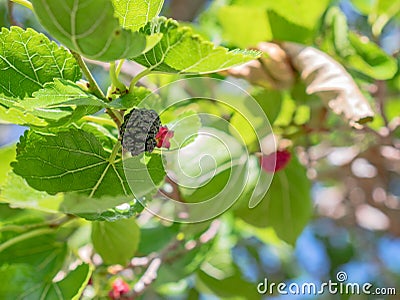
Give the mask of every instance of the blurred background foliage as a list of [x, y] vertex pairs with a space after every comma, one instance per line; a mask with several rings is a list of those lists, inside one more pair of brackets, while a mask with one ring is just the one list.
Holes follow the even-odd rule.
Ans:
[[[247, 66], [212, 76], [219, 78], [226, 78], [246, 89], [257, 100], [268, 116], [275, 132], [283, 144], [295, 153], [294, 158], [284, 172], [290, 180], [284, 186], [281, 181], [274, 181], [273, 200], [283, 189], [290, 194], [290, 219], [277, 215], [274, 209], [263, 202], [253, 211], [239, 209], [222, 217], [219, 233], [212, 243], [201, 246], [160, 269], [159, 277], [146, 293], [144, 299], [260, 299], [255, 287], [264, 277], [273, 282], [325, 282], [336, 277], [337, 271], [347, 271], [350, 282], [370, 282], [377, 286], [400, 288], [400, 27], [400, 0], [344, 0], [340, 1], [250, 0], [167, 0], [162, 14], [184, 22], [198, 33], [216, 43], [232, 48], [257, 48], [266, 53], [257, 65]], [[289, 60], [285, 41], [311, 46], [324, 52], [341, 64], [355, 81], [374, 112], [374, 120], [364, 125], [349, 122], [349, 118], [337, 115], [315, 94], [306, 92], [307, 86], [300, 78], [301, 73]], [[181, 229], [154, 219], [149, 226], [142, 229], [138, 253], [145, 255], [158, 250], [168, 244], [169, 239], [181, 231], [194, 238], [205, 230], [200, 225]], [[9, 169], [6, 164], [13, 159], [10, 149], [25, 128], [1, 123], [0, 128], [1, 162], [0, 184]], [[5, 27], [17, 24], [43, 31], [31, 12], [16, 5], [11, 20], [8, 13], [9, 2], [0, 0], [0, 24]], [[1, 204], [1, 222], [25, 217], [43, 219], [42, 213], [26, 210], [14, 211]], [[104, 89], [110, 84], [106, 64], [91, 62], [90, 68]], [[178, 75], [150, 75], [141, 83], [153, 88], [180, 78]], [[128, 81], [140, 68], [130, 61], [123, 66], [122, 76]], [[72, 242], [79, 248], [88, 235], [88, 227], [83, 225]], [[319, 297], [318, 299], [366, 299], [365, 296], [344, 295]], [[43, 192], [24, 201], [48, 201]], [[296, 176], [295, 170], [302, 169], [297, 160], [304, 166], [306, 176]], [[312, 196], [312, 206], [307, 203], [308, 188]], [[62, 246], [56, 243], [51, 246], [63, 252]], [[220, 107], [218, 113], [223, 115], [224, 109]], [[296, 299], [308, 299], [305, 295]]]

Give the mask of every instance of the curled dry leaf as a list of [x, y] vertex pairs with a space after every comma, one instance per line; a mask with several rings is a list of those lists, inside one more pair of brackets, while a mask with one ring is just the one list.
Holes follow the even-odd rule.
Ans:
[[312, 47], [287, 42], [283, 44], [283, 47], [291, 58], [293, 65], [301, 75], [307, 86], [307, 94], [316, 94], [327, 103], [330, 108], [337, 114], [343, 114], [349, 121], [351, 125], [363, 124], [373, 119], [374, 113], [368, 101], [363, 95], [356, 84], [353, 79], [342, 66], [328, 55]]
[[295, 78], [294, 70], [292, 68], [289, 57], [283, 49], [278, 44], [263, 42], [258, 44], [256, 49], [261, 51], [265, 54], [261, 58], [249, 62], [243, 65], [228, 70], [228, 74], [235, 77], [242, 78], [253, 84], [267, 88], [278, 89], [285, 89], [289, 88], [293, 85]]

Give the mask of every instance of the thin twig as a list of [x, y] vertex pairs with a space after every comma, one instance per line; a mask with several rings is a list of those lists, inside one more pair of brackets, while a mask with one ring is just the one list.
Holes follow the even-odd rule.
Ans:
[[[178, 247], [182, 244], [182, 240], [175, 238], [163, 249], [157, 254], [153, 253], [144, 258], [135, 258], [132, 260], [131, 267], [147, 267], [147, 269], [139, 280], [134, 286], [132, 290], [122, 296], [126, 299], [134, 299], [142, 295], [146, 290], [157, 278], [157, 274], [159, 269], [163, 263], [172, 263], [172, 262], [198, 247], [207, 243], [217, 235], [221, 222], [218, 220], [214, 220], [211, 224], [209, 228], [202, 234], [198, 240], [187, 243], [183, 249], [177, 250]], [[140, 263], [135, 266], [135, 262]]]
[[13, 12], [14, 4], [13, 2], [9, 0], [8, 3], [8, 13], [9, 21], [11, 26], [17, 26], [22, 27], [22, 26], [14, 17], [14, 16]]
[[380, 113], [383, 119], [386, 128], [389, 124], [389, 121], [385, 111], [385, 103], [387, 95], [387, 89], [385, 81], [380, 80], [376, 82], [377, 90], [376, 95]]

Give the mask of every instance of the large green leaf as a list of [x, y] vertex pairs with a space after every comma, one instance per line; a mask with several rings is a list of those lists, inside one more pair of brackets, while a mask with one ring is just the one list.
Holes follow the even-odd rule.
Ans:
[[32, 266], [25, 264], [15, 264], [11, 265], [6, 265], [0, 268], [0, 278], [3, 282], [7, 282], [7, 285], [1, 285], [0, 290], [0, 295], [1, 299], [24, 299], [63, 300], [79, 299], [79, 298], [82, 293], [84, 288], [89, 280], [92, 270], [88, 264], [82, 264], [68, 274], [64, 279], [59, 282], [54, 283], [50, 280], [43, 281], [43, 279], [37, 274], [37, 270]]
[[25, 136], [21, 138], [17, 148], [17, 162], [12, 164], [15, 173], [25, 178], [30, 185], [34, 188], [41, 191], [45, 191], [50, 194], [72, 191], [80, 192], [90, 196], [99, 197], [105, 195], [128, 195], [130, 191], [125, 177], [121, 160], [110, 161], [110, 154], [104, 150], [101, 144], [93, 134], [80, 130], [70, 129], [72, 130], [62, 132], [52, 135], [41, 135], [32, 131], [26, 132]]
[[75, 81], [82, 77], [79, 67], [71, 54], [65, 49], [60, 47], [55, 43], [50, 41], [45, 35], [37, 33], [32, 29], [24, 30], [18, 27], [11, 27], [11, 29], [2, 28], [0, 35], [0, 93], [17, 98], [23, 98], [42, 88], [46, 82], [50, 82], [57, 78], [63, 78], [68, 80]]
[[210, 42], [203, 40], [200, 36], [193, 33], [192, 28], [180, 26], [176, 21], [161, 17], [146, 25], [141, 31], [148, 35], [162, 33], [163, 37], [159, 43], [152, 49], [146, 53], [138, 57], [134, 58], [135, 61], [155, 71], [174, 73], [210, 73], [229, 68], [236, 65], [244, 63], [259, 57], [259, 52], [247, 50], [242, 51], [238, 50], [229, 51], [228, 49], [221, 47], [216, 47]]
[[92, 240], [94, 248], [101, 256], [105, 264], [117, 264], [126, 265], [136, 252], [137, 251], [140, 239], [140, 229], [134, 218], [130, 219], [124, 219], [113, 222], [93, 222], [92, 229]]
[[62, 267], [67, 251], [66, 244], [61, 242], [56, 241], [55, 234], [44, 233], [38, 236], [33, 236], [30, 238], [21, 239], [21, 241], [14, 243], [0, 252], [0, 266], [16, 264], [23, 264], [31, 266], [35, 268], [35, 276], [45, 281], [51, 281], [52, 279]]
[[122, 27], [134, 31], [138, 30], [155, 17], [159, 14], [163, 6], [164, 0], [112, 0], [115, 9], [115, 13], [119, 20]]
[[268, 192], [260, 204], [253, 209], [249, 209], [245, 203], [234, 213], [248, 223], [255, 226], [260, 227], [272, 226], [280, 238], [289, 243], [294, 244], [296, 240], [310, 219], [312, 212], [312, 206], [310, 188], [310, 182], [307, 177], [305, 170], [294, 157], [285, 169], [276, 173]]
[[32, 3], [36, 14], [41, 23], [49, 32], [53, 36], [62, 43], [71, 49], [89, 58], [104, 61], [108, 61], [137, 56], [151, 48], [159, 40], [160, 36], [147, 37], [139, 32], [134, 32], [122, 28], [119, 24], [118, 19], [114, 17], [114, 8], [110, 0], [68, 0], [61, 2], [49, 0], [33, 0]]

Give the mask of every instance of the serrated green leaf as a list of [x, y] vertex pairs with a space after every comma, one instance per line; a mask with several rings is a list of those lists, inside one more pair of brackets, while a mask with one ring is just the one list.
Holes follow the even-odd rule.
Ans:
[[66, 49], [59, 47], [56, 43], [52, 42], [44, 35], [38, 33], [32, 29], [24, 30], [18, 27], [11, 27], [11, 29], [2, 28], [0, 35], [0, 93], [17, 98], [23, 98], [42, 88], [46, 82], [50, 82], [57, 78], [61, 78], [73, 81], [76, 81], [81, 78], [81, 73], [78, 65], [72, 55]]
[[41, 135], [32, 131], [27, 132], [21, 139], [17, 149], [17, 162], [12, 164], [15, 173], [25, 178], [30, 185], [37, 190], [44, 191], [53, 195], [60, 192], [78, 192], [95, 197], [100, 197], [104, 195], [128, 195], [130, 192], [125, 176], [121, 160], [109, 162], [110, 154], [104, 150], [100, 142], [96, 139], [94, 135], [81, 130], [72, 129], [52, 135]]
[[49, 32], [54, 37], [69, 48], [89, 58], [104, 61], [110, 61], [130, 57], [135, 57], [148, 50], [158, 42], [161, 36], [157, 36], [148, 37], [140, 33], [124, 29], [120, 27], [118, 19], [114, 17], [114, 8], [110, 0], [68, 0], [61, 3], [51, 0], [33, 0], [32, 3], [36, 14], [41, 23]]
[[311, 187], [304, 168], [299, 163], [296, 158], [292, 159], [285, 169], [276, 173], [269, 190], [267, 194], [259, 205], [252, 209], [245, 206], [235, 212], [237, 216], [241, 218], [246, 222], [257, 227], [262, 227], [271, 226], [281, 239], [289, 243], [294, 244], [296, 240], [310, 219], [312, 212], [312, 206], [310, 190]]
[[159, 14], [163, 6], [164, 0], [112, 0], [115, 10], [115, 14], [118, 18], [121, 26], [124, 28], [134, 31], [138, 30], [155, 17]]
[[63, 198], [62, 194], [58, 194], [53, 196], [50, 195], [45, 192], [41, 192], [29, 186], [25, 180], [21, 177], [12, 172], [11, 172], [5, 177], [6, 183], [1, 187], [0, 196], [0, 200], [4, 202], [9, 203], [14, 207], [23, 208], [28, 208], [42, 211], [52, 213], [58, 213], [58, 208]]
[[14, 124], [19, 125], [30, 125], [39, 127], [43, 127], [48, 125], [48, 124], [45, 120], [41, 119], [30, 113], [26, 112], [19, 108], [12, 107], [10, 108], [6, 108], [2, 106], [0, 106], [0, 120], [5, 122]]
[[67, 124], [80, 119], [81, 117], [95, 113], [101, 109], [107, 107], [107, 104], [93, 95], [84, 91], [78, 86], [76, 84], [69, 81], [56, 79], [54, 82], [46, 83], [43, 89], [41, 89], [33, 93], [33, 98], [29, 98], [19, 102], [17, 106], [20, 106], [30, 113], [45, 120], [53, 126], [59, 126]]
[[152, 49], [146, 53], [138, 57], [134, 58], [135, 61], [155, 71], [171, 73], [210, 73], [226, 69], [236, 65], [244, 63], [259, 57], [260, 53], [256, 51], [244, 50], [235, 50], [231, 51], [222, 47], [216, 47], [210, 42], [204, 40], [199, 36], [194, 34], [190, 28], [181, 26], [174, 20], [161, 17], [146, 25], [141, 31], [148, 35], [158, 33], [162, 33], [163, 37], [159, 43]]
[[117, 264], [126, 265], [136, 252], [137, 251], [140, 239], [140, 229], [134, 218], [130, 219], [125, 219], [114, 222], [93, 222], [92, 227], [92, 240], [95, 250], [100, 254], [105, 264]]

